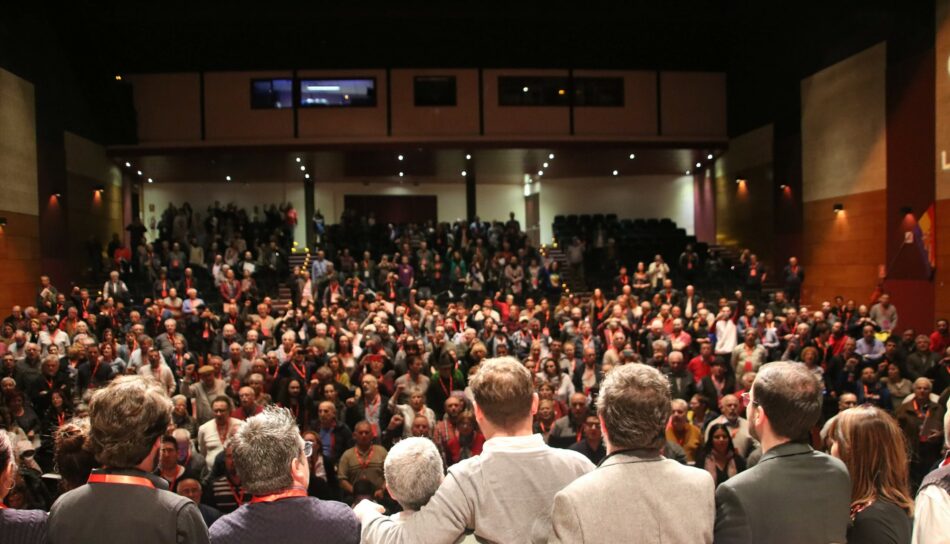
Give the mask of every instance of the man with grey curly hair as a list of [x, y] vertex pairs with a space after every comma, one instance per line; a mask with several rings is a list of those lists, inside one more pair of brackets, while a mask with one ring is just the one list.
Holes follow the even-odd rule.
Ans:
[[233, 512], [222, 517], [213, 524], [210, 531], [211, 542], [232, 544], [270, 542], [279, 542], [283, 544], [344, 543], [358, 544], [360, 537], [359, 523], [350, 509], [344, 504], [334, 501], [323, 501], [307, 495], [310, 473], [308, 457], [313, 454], [314, 443], [302, 440], [295, 418], [287, 409], [271, 406], [259, 414], [248, 419], [228, 441], [235, 468], [245, 491], [254, 496], [250, 501]]
[[[712, 543], [715, 512], [713, 480], [706, 471], [683, 465], [662, 455], [661, 450], [665, 443], [665, 427], [672, 411], [669, 381], [656, 369], [643, 364], [628, 364], [616, 368], [604, 378], [597, 401], [597, 410], [608, 454], [596, 470], [577, 479], [556, 495], [551, 516], [553, 524], [548, 543], [620, 542], [627, 541]], [[683, 512], [689, 512], [689, 522], [683, 520]]]
[[153, 473], [162, 438], [171, 420], [172, 405], [162, 385], [152, 378], [143, 376], [122, 376], [93, 394], [89, 406], [90, 430], [84, 447], [103, 468], [92, 472], [86, 484], [63, 494], [50, 509], [48, 538], [50, 543], [95, 544], [102, 542], [135, 542], [139, 544], [168, 542], [191, 543], [208, 543], [208, 531], [197, 507], [193, 502], [170, 491], [165, 480]]

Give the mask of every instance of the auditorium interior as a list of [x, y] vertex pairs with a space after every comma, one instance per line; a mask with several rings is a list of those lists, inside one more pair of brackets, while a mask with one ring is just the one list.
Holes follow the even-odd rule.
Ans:
[[[340, 342], [351, 319], [357, 335], [388, 302], [421, 319], [430, 409], [441, 419], [445, 397], [432, 398], [441, 362], [432, 342], [445, 304], [463, 315], [446, 333], [459, 345], [469, 324], [492, 356], [510, 354], [531, 361], [535, 342], [516, 343], [522, 321], [540, 322], [545, 358], [551, 342], [575, 345], [570, 308], [587, 308], [604, 364], [655, 360], [657, 321], [666, 329], [664, 306], [694, 317], [693, 288], [706, 305], [752, 316], [761, 324], [781, 295], [816, 329], [799, 345], [795, 330], [767, 350], [768, 359], [800, 361], [837, 319], [856, 341], [884, 293], [901, 317], [894, 328], [869, 320], [879, 341], [912, 351], [917, 335], [937, 335], [950, 305], [950, 1], [737, 2], [457, 3], [137, 3], [133, 2], [15, 3], [0, 18], [0, 315], [5, 318], [1, 341], [21, 360], [22, 337], [42, 340], [46, 324], [102, 342], [106, 330], [127, 362], [137, 342], [124, 315], [138, 312], [157, 347], [165, 319], [176, 320], [198, 364], [174, 366], [168, 394], [182, 393], [216, 355], [227, 361], [231, 340], [221, 329], [229, 315], [261, 333], [259, 356], [278, 351], [291, 322], [328, 343], [299, 336], [315, 358], [300, 385], [311, 398], [299, 428], [315, 434], [325, 392], [306, 391]], [[339, 360], [342, 389], [330, 399], [343, 411], [359, 399], [360, 371]], [[479, 328], [491, 302], [504, 308], [505, 347]], [[735, 392], [752, 389], [719, 349]], [[572, 393], [590, 390], [570, 361], [565, 372]], [[383, 377], [405, 374], [404, 353], [384, 362]], [[237, 406], [247, 371], [233, 372], [228, 393]], [[618, 322], [634, 343], [611, 353]], [[558, 389], [558, 417], [567, 416], [573, 395]], [[36, 438], [36, 455], [52, 465], [52, 445]], [[380, 377], [379, 388], [395, 400], [403, 391]], [[696, 342], [681, 349], [687, 361], [703, 358]], [[81, 365], [73, 401], [85, 407]], [[826, 390], [824, 421], [839, 407]], [[898, 371], [913, 379], [930, 375], [902, 364]], [[828, 378], [838, 346], [819, 364]], [[910, 485], [919, 485], [927, 471], [913, 465]], [[175, 356], [173, 342], [161, 348], [166, 363]], [[273, 398], [287, 396], [287, 384], [274, 384]], [[330, 473], [338, 456], [324, 443]], [[702, 333], [715, 334], [716, 309]], [[49, 296], [44, 276], [65, 298]], [[85, 386], [96, 388], [97, 362]], [[588, 344], [577, 339], [577, 365]], [[197, 316], [207, 307], [214, 324]]]

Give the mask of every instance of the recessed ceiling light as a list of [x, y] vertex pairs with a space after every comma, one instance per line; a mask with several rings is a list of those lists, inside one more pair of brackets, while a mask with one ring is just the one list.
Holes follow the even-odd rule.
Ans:
[[304, 177], [306, 178], [304, 179], [310, 179], [310, 174], [308, 173], [306, 173]]
[[543, 168], [547, 168], [549, 165], [549, 163], [548, 162], [544, 162], [542, 166]]
[[617, 176], [619, 175], [619, 171], [617, 170], [613, 170], [612, 173], [613, 176]]
[[539, 170], [537, 173], [538, 176], [543, 176], [544, 173], [543, 170]]
[[700, 168], [702, 166], [700, 162], [697, 162], [695, 166], [697, 167], [695, 168]]
[[525, 87], [522, 88], [524, 89], [522, 89], [524, 93], [526, 93], [530, 90], [529, 89], [526, 85]]
[[115, 79], [116, 81], [120, 81], [122, 80], [122, 76], [118, 74], [115, 75]]
[[471, 154], [466, 154], [465, 158], [467, 159], [465, 160], [471, 160], [472, 157]]
[[554, 153], [550, 153], [548, 156], [549, 160], [553, 160], [555, 158], [555, 154]]
[[297, 163], [300, 163], [302, 161], [301, 157], [296, 157], [296, 159], [295, 159]]
[[143, 174], [144, 173], [140, 170], [138, 170], [137, 173], [137, 175], [142, 176]]
[[227, 175], [225, 179], [227, 180], [225, 181], [231, 181], [231, 176], [229, 175]]
[[713, 153], [712, 155], [711, 153], [707, 155], [707, 159], [710, 160], [714, 159], [713, 158]]
[[397, 160], [402, 161], [403, 161], [404, 157], [402, 154], [401, 154], [397, 156]]
[[131, 167], [131, 163], [127, 161], [125, 163], [126, 168], [127, 167]]
[[467, 176], [467, 171], [463, 170], [461, 173], [461, 174], [463, 177]]
[[148, 183], [153, 183], [153, 178], [148, 178]]
[[691, 172], [688, 168], [685, 172], [686, 175], [690, 175], [691, 173]]
[[629, 159], [633, 160], [636, 157], [634, 153], [630, 153], [632, 154], [629, 154]]
[[404, 174], [401, 170], [398, 174], [399, 177], [404, 177]]
[[301, 165], [300, 168], [301, 171], [306, 171], [306, 167], [305, 165]]

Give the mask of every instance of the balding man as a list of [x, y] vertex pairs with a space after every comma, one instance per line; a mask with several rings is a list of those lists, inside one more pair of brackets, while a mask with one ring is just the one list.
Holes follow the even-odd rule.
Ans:
[[382, 500], [385, 495], [385, 481], [383, 473], [384, 462], [388, 451], [378, 444], [374, 444], [374, 434], [372, 426], [367, 421], [361, 421], [355, 425], [353, 436], [355, 440], [355, 446], [345, 451], [340, 458], [338, 469], [338, 478], [341, 490], [349, 496], [354, 496], [354, 486], [357, 482], [365, 481], [372, 485], [372, 492], [375, 500]]
[[740, 416], [740, 403], [738, 397], [731, 394], [723, 396], [719, 403], [721, 415], [707, 425], [704, 441], [710, 440], [710, 429], [716, 424], [722, 423], [728, 427], [732, 436], [733, 443], [740, 456], [747, 457], [757, 445], [752, 437], [750, 433], [749, 422], [744, 418]]
[[351, 447], [353, 438], [350, 430], [344, 423], [337, 421], [337, 411], [334, 402], [324, 401], [318, 405], [318, 431], [325, 459], [335, 467], [344, 452]]
[[582, 393], [574, 393], [569, 400], [569, 413], [555, 421], [552, 427], [549, 437], [549, 444], [558, 447], [568, 447], [573, 444], [580, 441], [583, 437], [584, 426], [589, 410], [588, 397]]
[[177, 322], [174, 318], [169, 318], [164, 321], [164, 330], [166, 331], [155, 338], [155, 345], [161, 352], [163, 360], [170, 360], [175, 352], [174, 343], [175, 339], [182, 339], [185, 343], [185, 350], [189, 349], [187, 340], [181, 333], [177, 332]]
[[530, 542], [535, 537], [544, 538], [550, 527], [550, 515], [555, 494], [578, 477], [591, 471], [594, 465], [578, 452], [548, 448], [541, 436], [532, 432], [533, 416], [539, 404], [531, 373], [519, 361], [509, 357], [484, 361], [470, 383], [474, 398], [475, 418], [487, 439], [481, 454], [453, 465], [441, 486], [429, 502], [407, 520], [399, 523], [380, 514], [377, 505], [364, 500], [354, 510], [363, 523], [362, 539], [366, 544], [391, 543], [431, 544], [457, 541], [467, 529], [474, 531], [474, 536], [481, 542]]

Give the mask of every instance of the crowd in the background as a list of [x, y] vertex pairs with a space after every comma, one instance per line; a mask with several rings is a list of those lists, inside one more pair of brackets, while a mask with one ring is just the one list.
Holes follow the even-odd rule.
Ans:
[[[628, 378], [663, 381], [661, 434], [646, 442], [652, 452], [707, 473], [711, 491], [774, 456], [763, 418], [746, 419], [758, 405], [757, 376], [778, 361], [790, 361], [814, 380], [815, 419], [783, 425], [782, 414], [802, 406], [768, 397], [759, 401], [777, 435], [810, 450], [830, 451], [853, 469], [872, 442], [858, 442], [864, 417], [897, 431], [891, 442], [908, 467], [882, 490], [848, 490], [852, 527], [878, 498], [898, 506], [897, 540], [859, 540], [866, 542], [909, 542], [913, 497], [935, 467], [947, 464], [945, 422], [950, 385], [950, 327], [941, 319], [931, 332], [900, 328], [898, 311], [885, 292], [865, 301], [835, 299], [805, 308], [799, 301], [804, 269], [793, 256], [779, 275], [783, 289], [764, 290], [767, 271], [752, 253], [741, 258], [734, 279], [712, 298], [699, 291], [678, 268], [693, 261], [689, 247], [673, 266], [659, 259], [632, 270], [620, 268], [611, 284], [594, 285], [589, 297], [565, 291], [559, 263], [545, 249], [533, 247], [516, 220], [429, 225], [385, 225], [349, 213], [332, 228], [315, 222], [320, 243], [302, 267], [289, 267], [296, 213], [288, 206], [249, 213], [232, 206], [210, 208], [203, 219], [187, 205], [164, 212], [153, 239], [139, 221], [130, 226], [131, 248], [115, 243], [101, 287], [60, 290], [44, 275], [34, 297], [13, 308], [0, 329], [0, 424], [10, 435], [19, 468], [4, 503], [11, 508], [48, 510], [61, 492], [78, 487], [102, 461], [81, 439], [90, 432], [84, 420], [99, 392], [125, 374], [153, 378], [172, 407], [152, 472], [172, 490], [194, 501], [206, 526], [263, 494], [244, 486], [238, 447], [255, 439], [240, 433], [256, 415], [279, 427], [281, 417], [291, 417], [307, 449], [306, 495], [353, 504], [374, 499], [389, 513], [410, 509], [432, 524], [425, 502], [403, 500], [390, 481], [389, 454], [401, 447], [466, 476], [442, 482], [460, 497], [490, 483], [473, 476], [474, 457], [523, 446], [505, 445], [505, 408], [484, 409], [503, 395], [478, 376], [486, 359], [512, 358], [526, 369], [538, 402], [527, 423], [543, 447], [576, 451], [570, 462], [551, 458], [550, 473], [532, 473], [549, 487], [536, 493], [514, 473], [501, 472], [527, 488], [509, 489], [512, 497], [534, 496], [512, 511], [527, 516], [551, 509], [554, 493], [605, 460], [629, 430], [601, 397], [618, 368], [651, 368], [656, 375]], [[503, 511], [508, 499], [479, 498], [483, 513], [455, 524], [489, 540], [495, 528], [530, 522]], [[370, 542], [449, 542], [454, 530], [423, 537], [411, 532], [395, 540], [388, 525], [376, 523], [368, 535], [364, 510], [363, 538]], [[290, 303], [276, 300], [281, 282], [291, 289]], [[840, 417], [859, 406], [877, 408], [852, 417]], [[745, 541], [723, 528], [722, 541]], [[555, 518], [577, 514], [555, 509]]]

